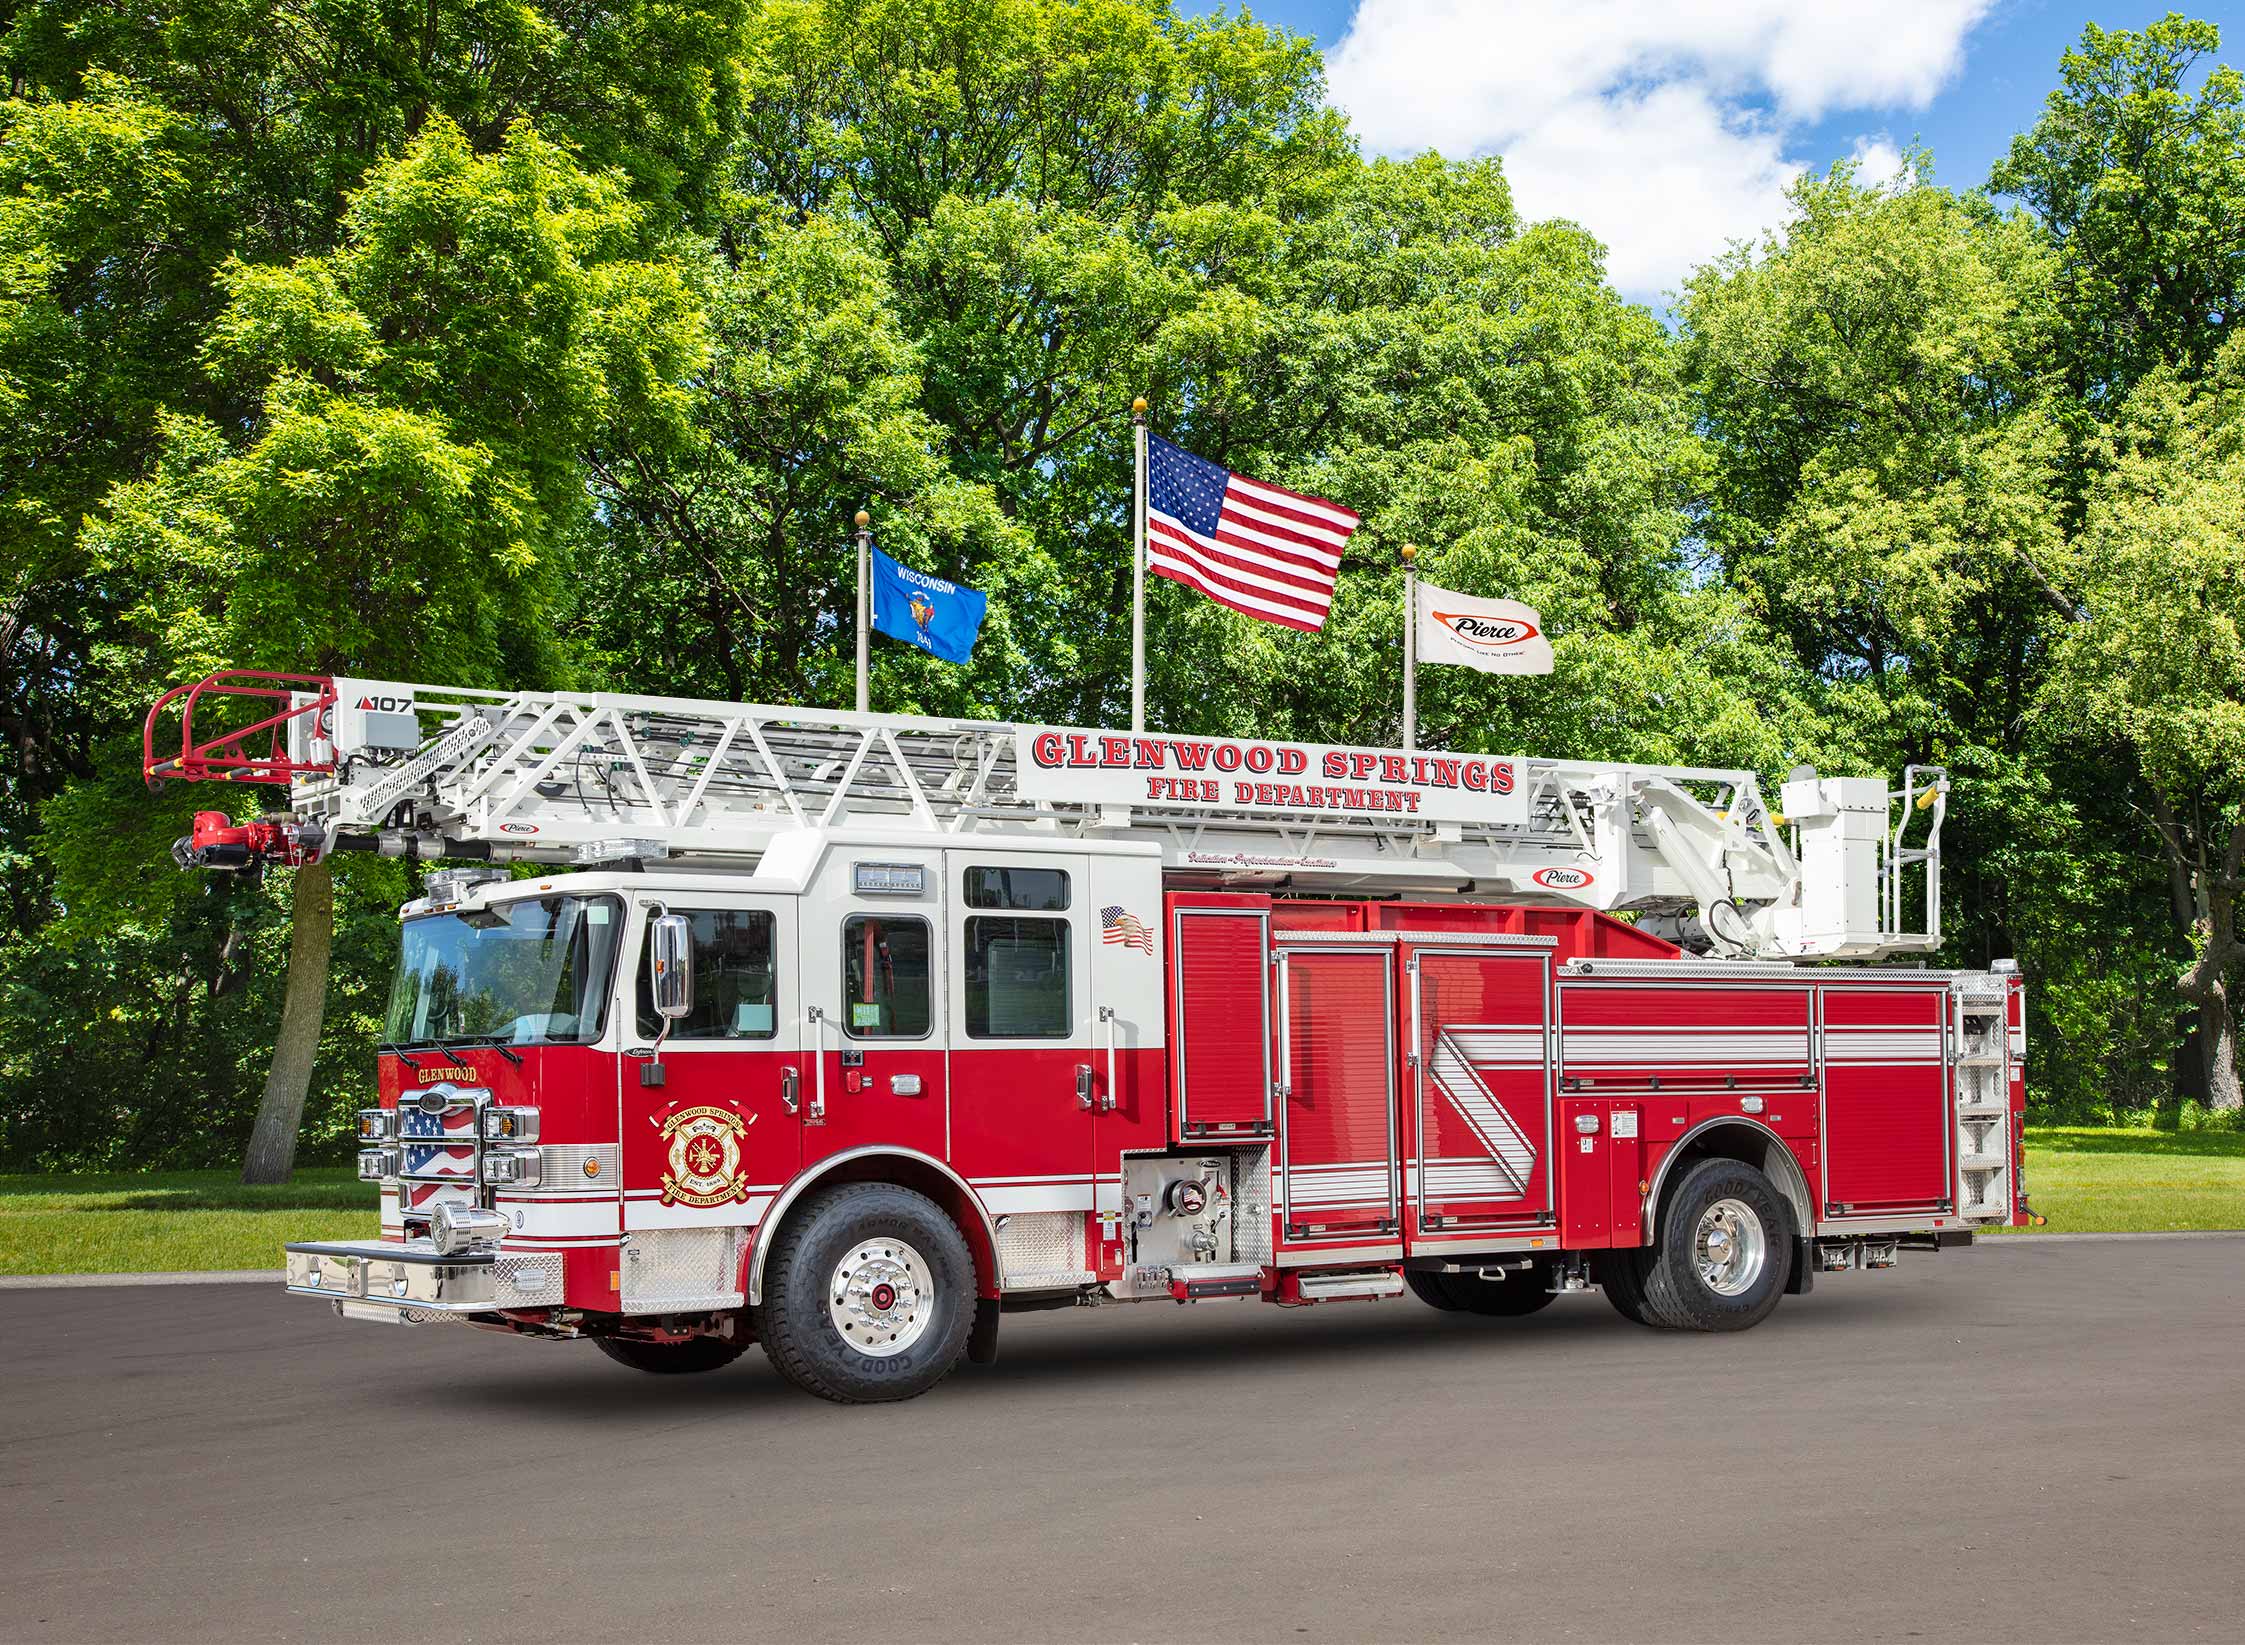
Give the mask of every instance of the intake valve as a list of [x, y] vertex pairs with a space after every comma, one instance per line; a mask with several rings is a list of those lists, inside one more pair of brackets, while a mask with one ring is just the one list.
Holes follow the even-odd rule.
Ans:
[[1167, 1207], [1171, 1214], [1180, 1217], [1197, 1217], [1207, 1208], [1208, 1197], [1204, 1184], [1197, 1180], [1188, 1179], [1173, 1183], [1167, 1193]]

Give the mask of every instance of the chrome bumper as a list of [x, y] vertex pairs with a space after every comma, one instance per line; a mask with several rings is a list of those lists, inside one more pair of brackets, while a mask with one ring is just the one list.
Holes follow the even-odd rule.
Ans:
[[287, 1293], [329, 1300], [344, 1317], [399, 1323], [426, 1323], [501, 1309], [550, 1306], [560, 1301], [560, 1267], [558, 1256], [504, 1257], [492, 1252], [441, 1254], [425, 1241], [404, 1242], [295, 1242], [287, 1245]]

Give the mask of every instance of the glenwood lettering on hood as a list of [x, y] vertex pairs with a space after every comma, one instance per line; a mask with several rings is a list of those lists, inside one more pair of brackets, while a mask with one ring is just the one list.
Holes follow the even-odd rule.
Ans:
[[[1147, 773], [1145, 796], [1149, 801], [1177, 800], [1310, 809], [1417, 811], [1421, 790], [1500, 795], [1512, 794], [1515, 778], [1513, 762], [1468, 756], [1403, 754], [1338, 748], [1318, 750], [1282, 743], [1046, 731], [1029, 739], [1029, 754], [1037, 768], [1055, 771], [1130, 771]], [[1269, 777], [1313, 779], [1301, 782], [1249, 781]]]

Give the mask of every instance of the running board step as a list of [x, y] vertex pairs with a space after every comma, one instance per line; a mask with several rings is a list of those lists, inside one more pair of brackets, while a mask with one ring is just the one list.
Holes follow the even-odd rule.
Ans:
[[1301, 1274], [1296, 1281], [1296, 1290], [1303, 1300], [1377, 1299], [1400, 1295], [1406, 1286], [1400, 1274], [1383, 1269], [1379, 1270]]

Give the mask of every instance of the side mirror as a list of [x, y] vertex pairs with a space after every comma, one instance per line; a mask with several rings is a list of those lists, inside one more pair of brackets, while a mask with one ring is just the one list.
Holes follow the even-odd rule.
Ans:
[[648, 951], [651, 992], [654, 1008], [661, 1017], [674, 1021], [688, 1015], [692, 1011], [694, 994], [692, 925], [686, 915], [664, 914], [652, 921]]

